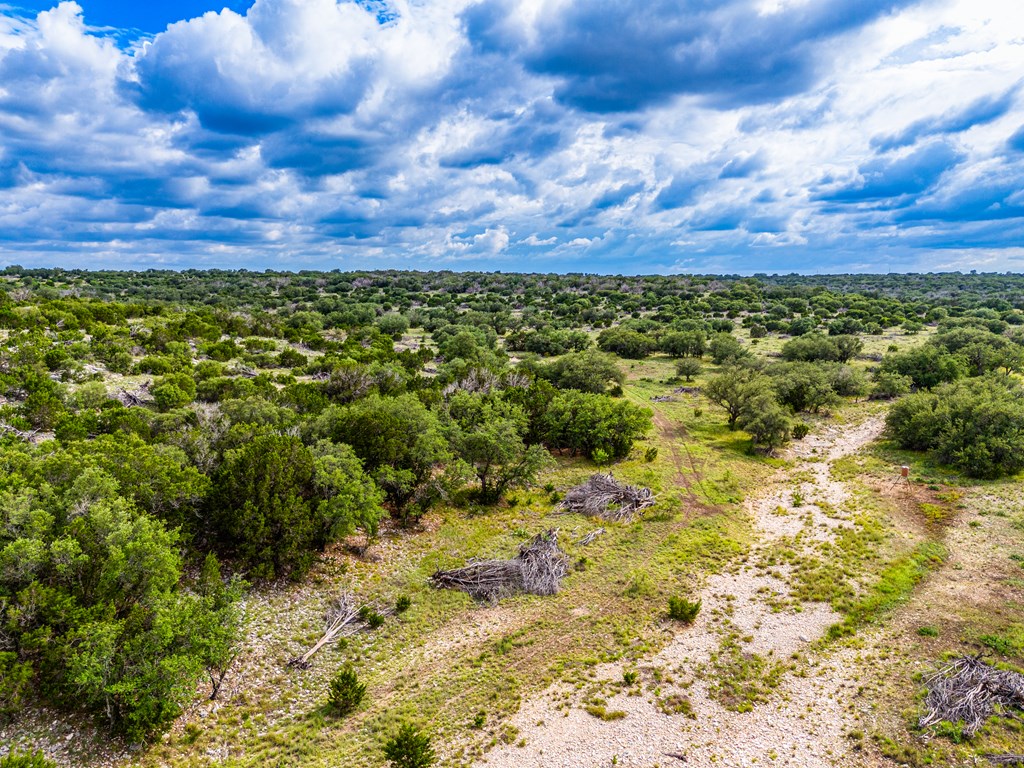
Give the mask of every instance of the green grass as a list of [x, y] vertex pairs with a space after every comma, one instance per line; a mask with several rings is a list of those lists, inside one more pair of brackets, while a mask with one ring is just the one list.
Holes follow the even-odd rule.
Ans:
[[878, 580], [863, 597], [850, 606], [843, 621], [831, 626], [825, 634], [829, 641], [854, 634], [861, 626], [876, 622], [899, 605], [907, 600], [915, 586], [926, 576], [929, 571], [942, 563], [948, 555], [945, 547], [937, 542], [927, 541], [918, 545], [909, 553], [899, 558], [883, 570]]

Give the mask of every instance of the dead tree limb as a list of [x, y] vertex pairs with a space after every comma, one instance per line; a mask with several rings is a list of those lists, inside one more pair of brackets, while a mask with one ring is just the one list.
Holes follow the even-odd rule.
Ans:
[[325, 613], [325, 631], [316, 644], [300, 657], [294, 658], [288, 662], [288, 666], [306, 670], [309, 666], [309, 659], [324, 646], [336, 642], [343, 637], [350, 636], [374, 626], [369, 617], [374, 616], [384, 617], [394, 613], [394, 608], [377, 609], [371, 606], [358, 607], [354, 596], [348, 592], [343, 592], [331, 603]]

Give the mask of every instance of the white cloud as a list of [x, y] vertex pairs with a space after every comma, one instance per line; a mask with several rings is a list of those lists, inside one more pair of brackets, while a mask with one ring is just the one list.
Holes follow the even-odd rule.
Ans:
[[[552, 265], [606, 269], [666, 265], [662, 251], [684, 248], [723, 268], [756, 259], [758, 269], [835, 242], [843, 245], [814, 258], [871, 264], [880, 245], [900, 240], [899, 263], [916, 265], [921, 253], [957, 249], [957, 264], [976, 252], [980, 259], [1008, 259], [1024, 218], [1024, 156], [1006, 143], [1024, 123], [1024, 97], [1014, 92], [1002, 108], [980, 109], [977, 100], [1009, 93], [1022, 75], [1024, 5], [993, 0], [926, 2], [845, 29], [829, 38], [828, 55], [794, 63], [798, 78], [770, 98], [711, 96], [675, 71], [677, 91], [621, 96], [626, 107], [612, 112], [587, 101], [586, 77], [557, 56], [590, 54], [568, 23], [590, 11], [582, 0], [446, 0], [393, 2], [398, 19], [385, 25], [354, 2], [327, 0], [258, 0], [245, 16], [227, 10], [177, 24], [138, 47], [121, 48], [108, 33], [89, 29], [78, 4], [66, 2], [30, 21], [0, 11], [0, 222], [8, 248], [49, 263], [111, 258], [115, 240], [127, 259], [200, 259], [218, 244], [217, 258], [286, 259], [332, 266], [337, 259], [428, 264], [447, 258], [514, 268], [548, 255]], [[745, 24], [780, 23], [801, 4], [779, 0], [728, 0], [728, 9], [754, 9]], [[895, 159], [913, 155], [933, 141], [934, 168], [900, 188]], [[841, 193], [886, 171], [885, 199], [844, 200]], [[715, 14], [686, 16], [685, 2], [666, 20], [669, 37], [689, 23], [714, 23]], [[733, 76], [724, 59], [715, 73], [725, 89]], [[651, 29], [644, 50], [665, 42]], [[731, 46], [715, 28], [706, 39]], [[988, 116], [971, 122], [971, 109]]]

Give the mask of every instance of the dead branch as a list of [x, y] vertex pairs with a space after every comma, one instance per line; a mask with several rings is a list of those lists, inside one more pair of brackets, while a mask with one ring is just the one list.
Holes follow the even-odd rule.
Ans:
[[577, 543], [581, 546], [588, 546], [599, 536], [605, 533], [605, 529], [601, 527], [587, 534], [579, 539]]
[[664, 395], [662, 396], [652, 396], [651, 401], [656, 403], [677, 402], [676, 398], [670, 395]]
[[288, 662], [288, 666], [307, 670], [310, 665], [309, 660], [314, 654], [326, 645], [336, 642], [340, 639], [371, 628], [367, 619], [370, 612], [384, 617], [395, 613], [393, 608], [376, 609], [369, 606], [358, 607], [353, 594], [344, 591], [330, 603], [325, 613], [325, 632], [312, 648], [300, 657], [294, 658]]
[[559, 508], [566, 513], [579, 513], [591, 517], [596, 517], [609, 521], [624, 521], [632, 519], [637, 512], [654, 504], [657, 497], [648, 489], [631, 486], [618, 481], [610, 475], [594, 474], [584, 483], [569, 490]]
[[559, 592], [561, 580], [568, 574], [569, 558], [558, 545], [556, 529], [536, 535], [529, 543], [521, 546], [518, 556], [510, 560], [472, 561], [462, 568], [436, 572], [429, 578], [435, 587], [463, 591], [471, 595], [474, 599], [494, 601], [521, 592], [538, 595], [550, 595]]
[[127, 407], [141, 407], [155, 402], [150, 393], [150, 386], [149, 382], [145, 382], [136, 390], [131, 390], [121, 389], [114, 397]]
[[999, 765], [1012, 765], [1010, 766], [1024, 765], [1024, 754], [985, 754], [984, 757], [994, 764]]
[[928, 691], [924, 702], [925, 710], [918, 723], [923, 728], [943, 722], [963, 723], [963, 733], [968, 737], [973, 736], [994, 713], [1024, 708], [1024, 675], [1010, 671], [997, 669], [984, 662], [980, 655], [959, 657], [950, 661], [925, 678], [924, 683]]

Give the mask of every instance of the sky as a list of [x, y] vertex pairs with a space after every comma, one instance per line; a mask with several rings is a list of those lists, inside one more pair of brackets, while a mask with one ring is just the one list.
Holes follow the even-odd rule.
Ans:
[[153, 2], [0, 0], [0, 264], [91, 268], [461, 269], [618, 273], [1024, 271], [1024, 4], [1017, 0], [251, 0]]

